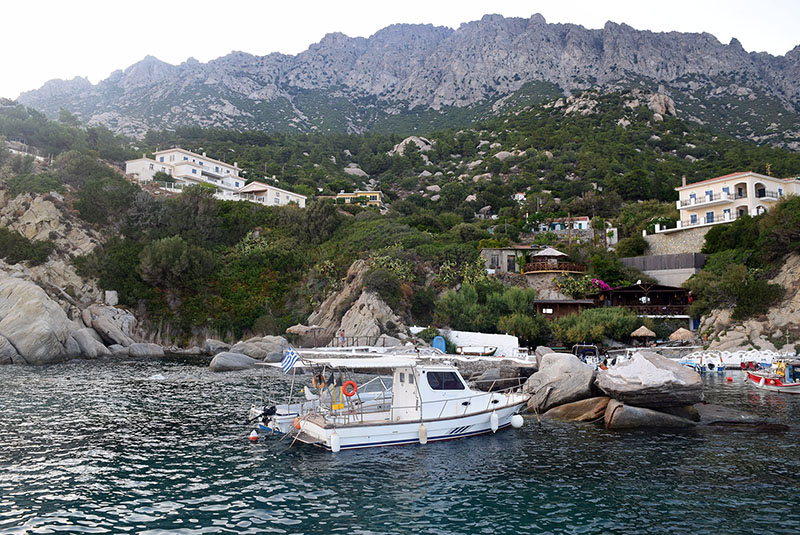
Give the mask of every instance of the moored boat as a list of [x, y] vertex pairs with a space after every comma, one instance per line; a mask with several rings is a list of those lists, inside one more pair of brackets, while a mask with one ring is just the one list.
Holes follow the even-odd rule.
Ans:
[[[524, 421], [519, 413], [526, 405], [529, 395], [516, 390], [485, 392], [471, 389], [454, 365], [444, 362], [428, 363], [410, 356], [391, 357], [351, 359], [302, 359], [297, 365], [314, 371], [314, 390], [306, 390], [306, 401], [264, 408], [260, 429], [289, 435], [298, 441], [334, 451], [379, 446], [434, 442], [491, 433], [511, 426], [520, 427]], [[374, 372], [389, 371], [392, 379], [380, 375], [359, 386], [356, 381], [367, 372]]]
[[756, 370], [746, 369], [747, 379], [758, 388], [770, 391], [796, 394], [800, 394], [800, 361], [779, 361], [774, 369], [766, 370]]
[[456, 354], [468, 356], [493, 356], [497, 350], [497, 347], [493, 346], [456, 346]]

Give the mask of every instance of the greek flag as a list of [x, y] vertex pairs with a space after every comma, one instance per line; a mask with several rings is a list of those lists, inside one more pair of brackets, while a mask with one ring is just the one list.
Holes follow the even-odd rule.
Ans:
[[289, 347], [287, 350], [281, 363], [281, 367], [285, 375], [292, 369], [299, 357], [299, 355], [293, 348]]

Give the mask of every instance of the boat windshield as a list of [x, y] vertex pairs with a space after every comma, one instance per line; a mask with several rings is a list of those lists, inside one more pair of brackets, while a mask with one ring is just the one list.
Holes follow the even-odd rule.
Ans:
[[427, 373], [427, 381], [432, 390], [463, 390], [466, 388], [455, 372], [434, 372], [432, 371]]

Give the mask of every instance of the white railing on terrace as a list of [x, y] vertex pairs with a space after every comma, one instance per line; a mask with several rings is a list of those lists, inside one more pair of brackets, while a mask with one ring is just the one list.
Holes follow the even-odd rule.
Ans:
[[726, 192], [723, 192], [711, 195], [705, 195], [700, 197], [681, 200], [677, 201], [677, 208], [679, 209], [690, 206], [720, 201], [732, 201], [747, 198], [747, 193], [737, 194]]

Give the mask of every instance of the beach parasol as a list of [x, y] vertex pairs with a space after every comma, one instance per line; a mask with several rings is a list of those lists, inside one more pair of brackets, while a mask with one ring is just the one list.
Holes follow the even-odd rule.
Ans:
[[683, 328], [679, 328], [668, 337], [672, 341], [686, 341], [694, 339], [695, 337], [694, 333], [693, 333], [687, 329]]
[[655, 333], [651, 330], [644, 326], [642, 326], [636, 330], [630, 335], [633, 337], [655, 337]]

